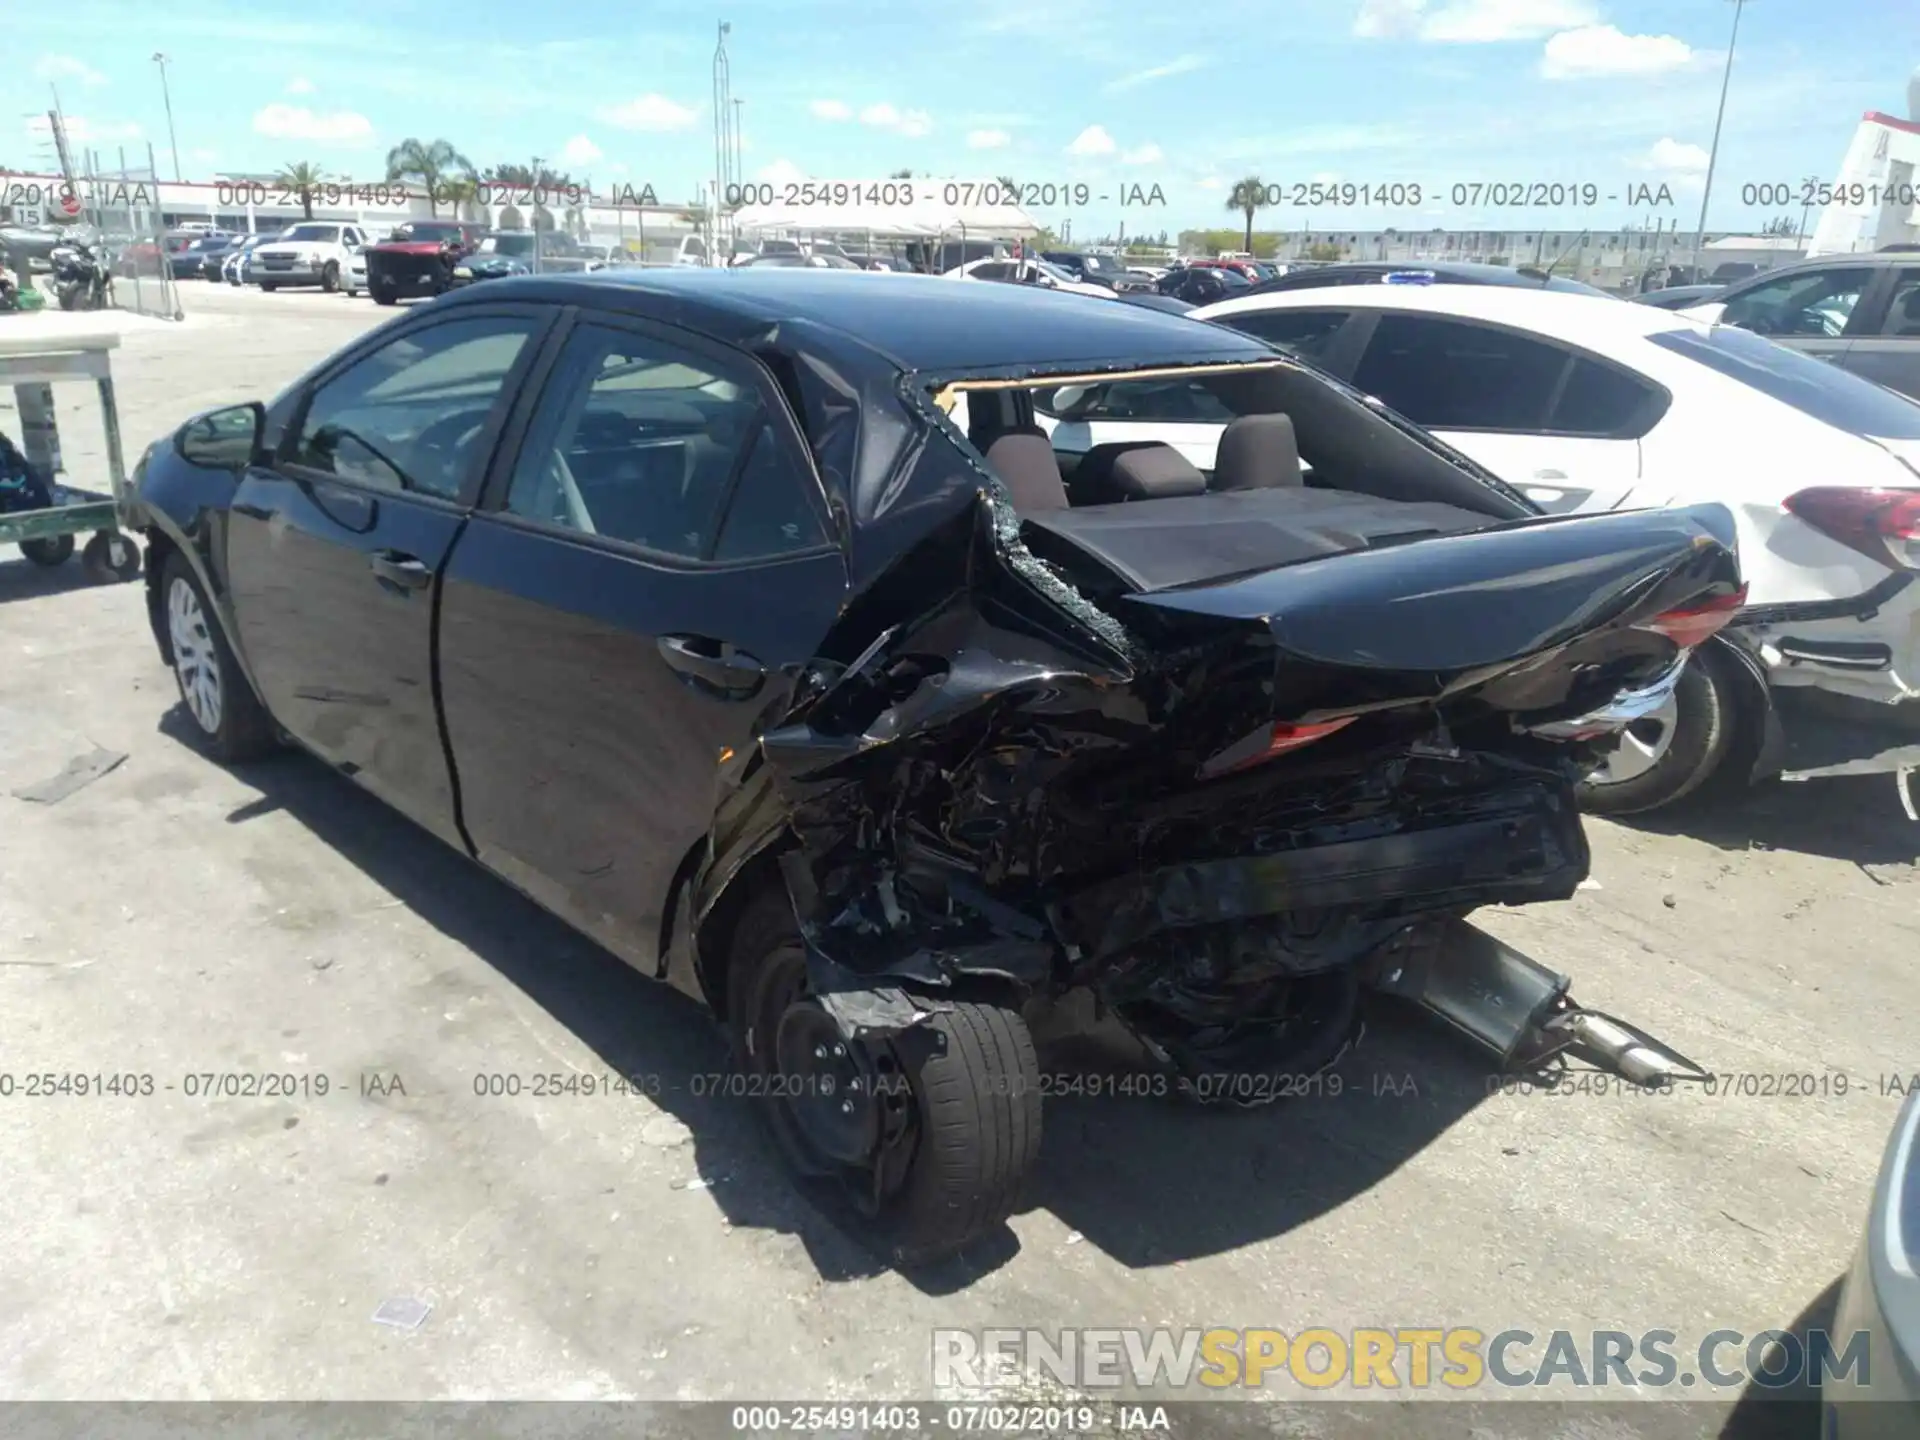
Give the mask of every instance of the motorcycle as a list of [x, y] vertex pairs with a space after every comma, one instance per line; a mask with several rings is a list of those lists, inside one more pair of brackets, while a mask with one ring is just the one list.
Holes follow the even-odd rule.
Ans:
[[55, 246], [49, 257], [55, 294], [61, 309], [69, 311], [106, 309], [113, 304], [111, 271], [100, 246], [74, 239]]

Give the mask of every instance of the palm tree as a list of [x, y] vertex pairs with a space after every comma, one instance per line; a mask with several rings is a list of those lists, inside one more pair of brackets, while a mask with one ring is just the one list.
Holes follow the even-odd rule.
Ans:
[[1002, 175], [995, 178], [994, 184], [999, 188], [1001, 204], [1018, 205], [1021, 191], [1018, 181], [1010, 176]]
[[440, 197], [448, 202], [455, 218], [474, 222], [480, 218], [476, 209], [479, 182], [470, 174], [443, 181], [440, 187]]
[[313, 192], [327, 183], [325, 174], [310, 162], [290, 162], [281, 169], [275, 177], [275, 183], [285, 191], [298, 195], [302, 205], [304, 218], [310, 221], [313, 217]]
[[900, 169], [889, 174], [888, 178], [894, 180], [902, 180], [914, 178], [911, 169]]
[[442, 188], [446, 179], [472, 174], [472, 163], [447, 141], [439, 139], [428, 142], [409, 137], [390, 150], [387, 159], [387, 180], [392, 181], [419, 181], [426, 190], [431, 215], [437, 216], [437, 204], [445, 197]]
[[1251, 253], [1254, 218], [1257, 212], [1273, 203], [1266, 183], [1256, 175], [1250, 175], [1235, 183], [1226, 201], [1226, 208], [1243, 214], [1245, 222], [1244, 250]]

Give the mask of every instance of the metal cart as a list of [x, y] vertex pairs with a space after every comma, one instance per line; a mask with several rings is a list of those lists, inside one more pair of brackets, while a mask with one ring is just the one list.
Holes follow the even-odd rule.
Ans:
[[[22, 423], [21, 449], [33, 467], [48, 477], [55, 504], [50, 508], [0, 514], [0, 544], [16, 544], [33, 563], [51, 566], [63, 563], [73, 554], [77, 534], [94, 532], [81, 550], [81, 562], [89, 577], [99, 582], [133, 580], [141, 571], [140, 548], [127, 530], [137, 528], [136, 507], [125, 469], [108, 353], [120, 345], [117, 334], [0, 336], [0, 384], [12, 384]], [[103, 420], [109, 488], [105, 493], [58, 483], [61, 466], [50, 388], [52, 384], [89, 379], [95, 382]]]

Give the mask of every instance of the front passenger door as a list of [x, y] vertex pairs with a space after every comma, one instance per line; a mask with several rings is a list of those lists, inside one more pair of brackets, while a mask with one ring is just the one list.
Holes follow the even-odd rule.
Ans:
[[1851, 341], [1843, 365], [1854, 374], [1920, 400], [1920, 267], [1896, 271], [1885, 304], [1875, 307], [1881, 315], [1880, 323]]
[[523, 307], [487, 308], [417, 325], [344, 361], [298, 398], [270, 463], [247, 470], [231, 504], [226, 552], [231, 603], [240, 643], [268, 711], [307, 747], [443, 838], [461, 844], [434, 698], [433, 619], [441, 569], [471, 503], [505, 409], [548, 323], [547, 314]]
[[742, 780], [760, 734], [783, 713], [798, 670], [816, 656], [846, 597], [847, 575], [812, 459], [772, 377], [746, 355], [670, 328], [598, 317], [573, 330], [534, 403], [523, 410], [511, 475], [467, 528], [448, 566], [442, 609], [440, 674], [449, 742], [459, 770], [465, 827], [482, 862], [635, 965], [656, 974], [663, 906], [679, 863], [708, 833], [722, 788]]

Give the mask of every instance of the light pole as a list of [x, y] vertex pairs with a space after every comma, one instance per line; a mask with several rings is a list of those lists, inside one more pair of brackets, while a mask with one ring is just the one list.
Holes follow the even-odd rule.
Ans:
[[1697, 229], [1691, 264], [1692, 280], [1698, 283], [1700, 259], [1715, 167], [1740, 20], [1746, 0], [1733, 0], [1735, 12], [1723, 76], [1723, 80], [1705, 180], [1699, 225]]
[[167, 79], [166, 69], [169, 59], [163, 52], [155, 51], [151, 58], [158, 65], [168, 126], [170, 146], [176, 183], [181, 182], [182, 177]]
[[735, 116], [732, 137], [733, 146], [732, 169], [732, 179], [737, 185], [742, 179], [743, 126], [743, 112], [744, 100], [736, 98], [733, 102]]

